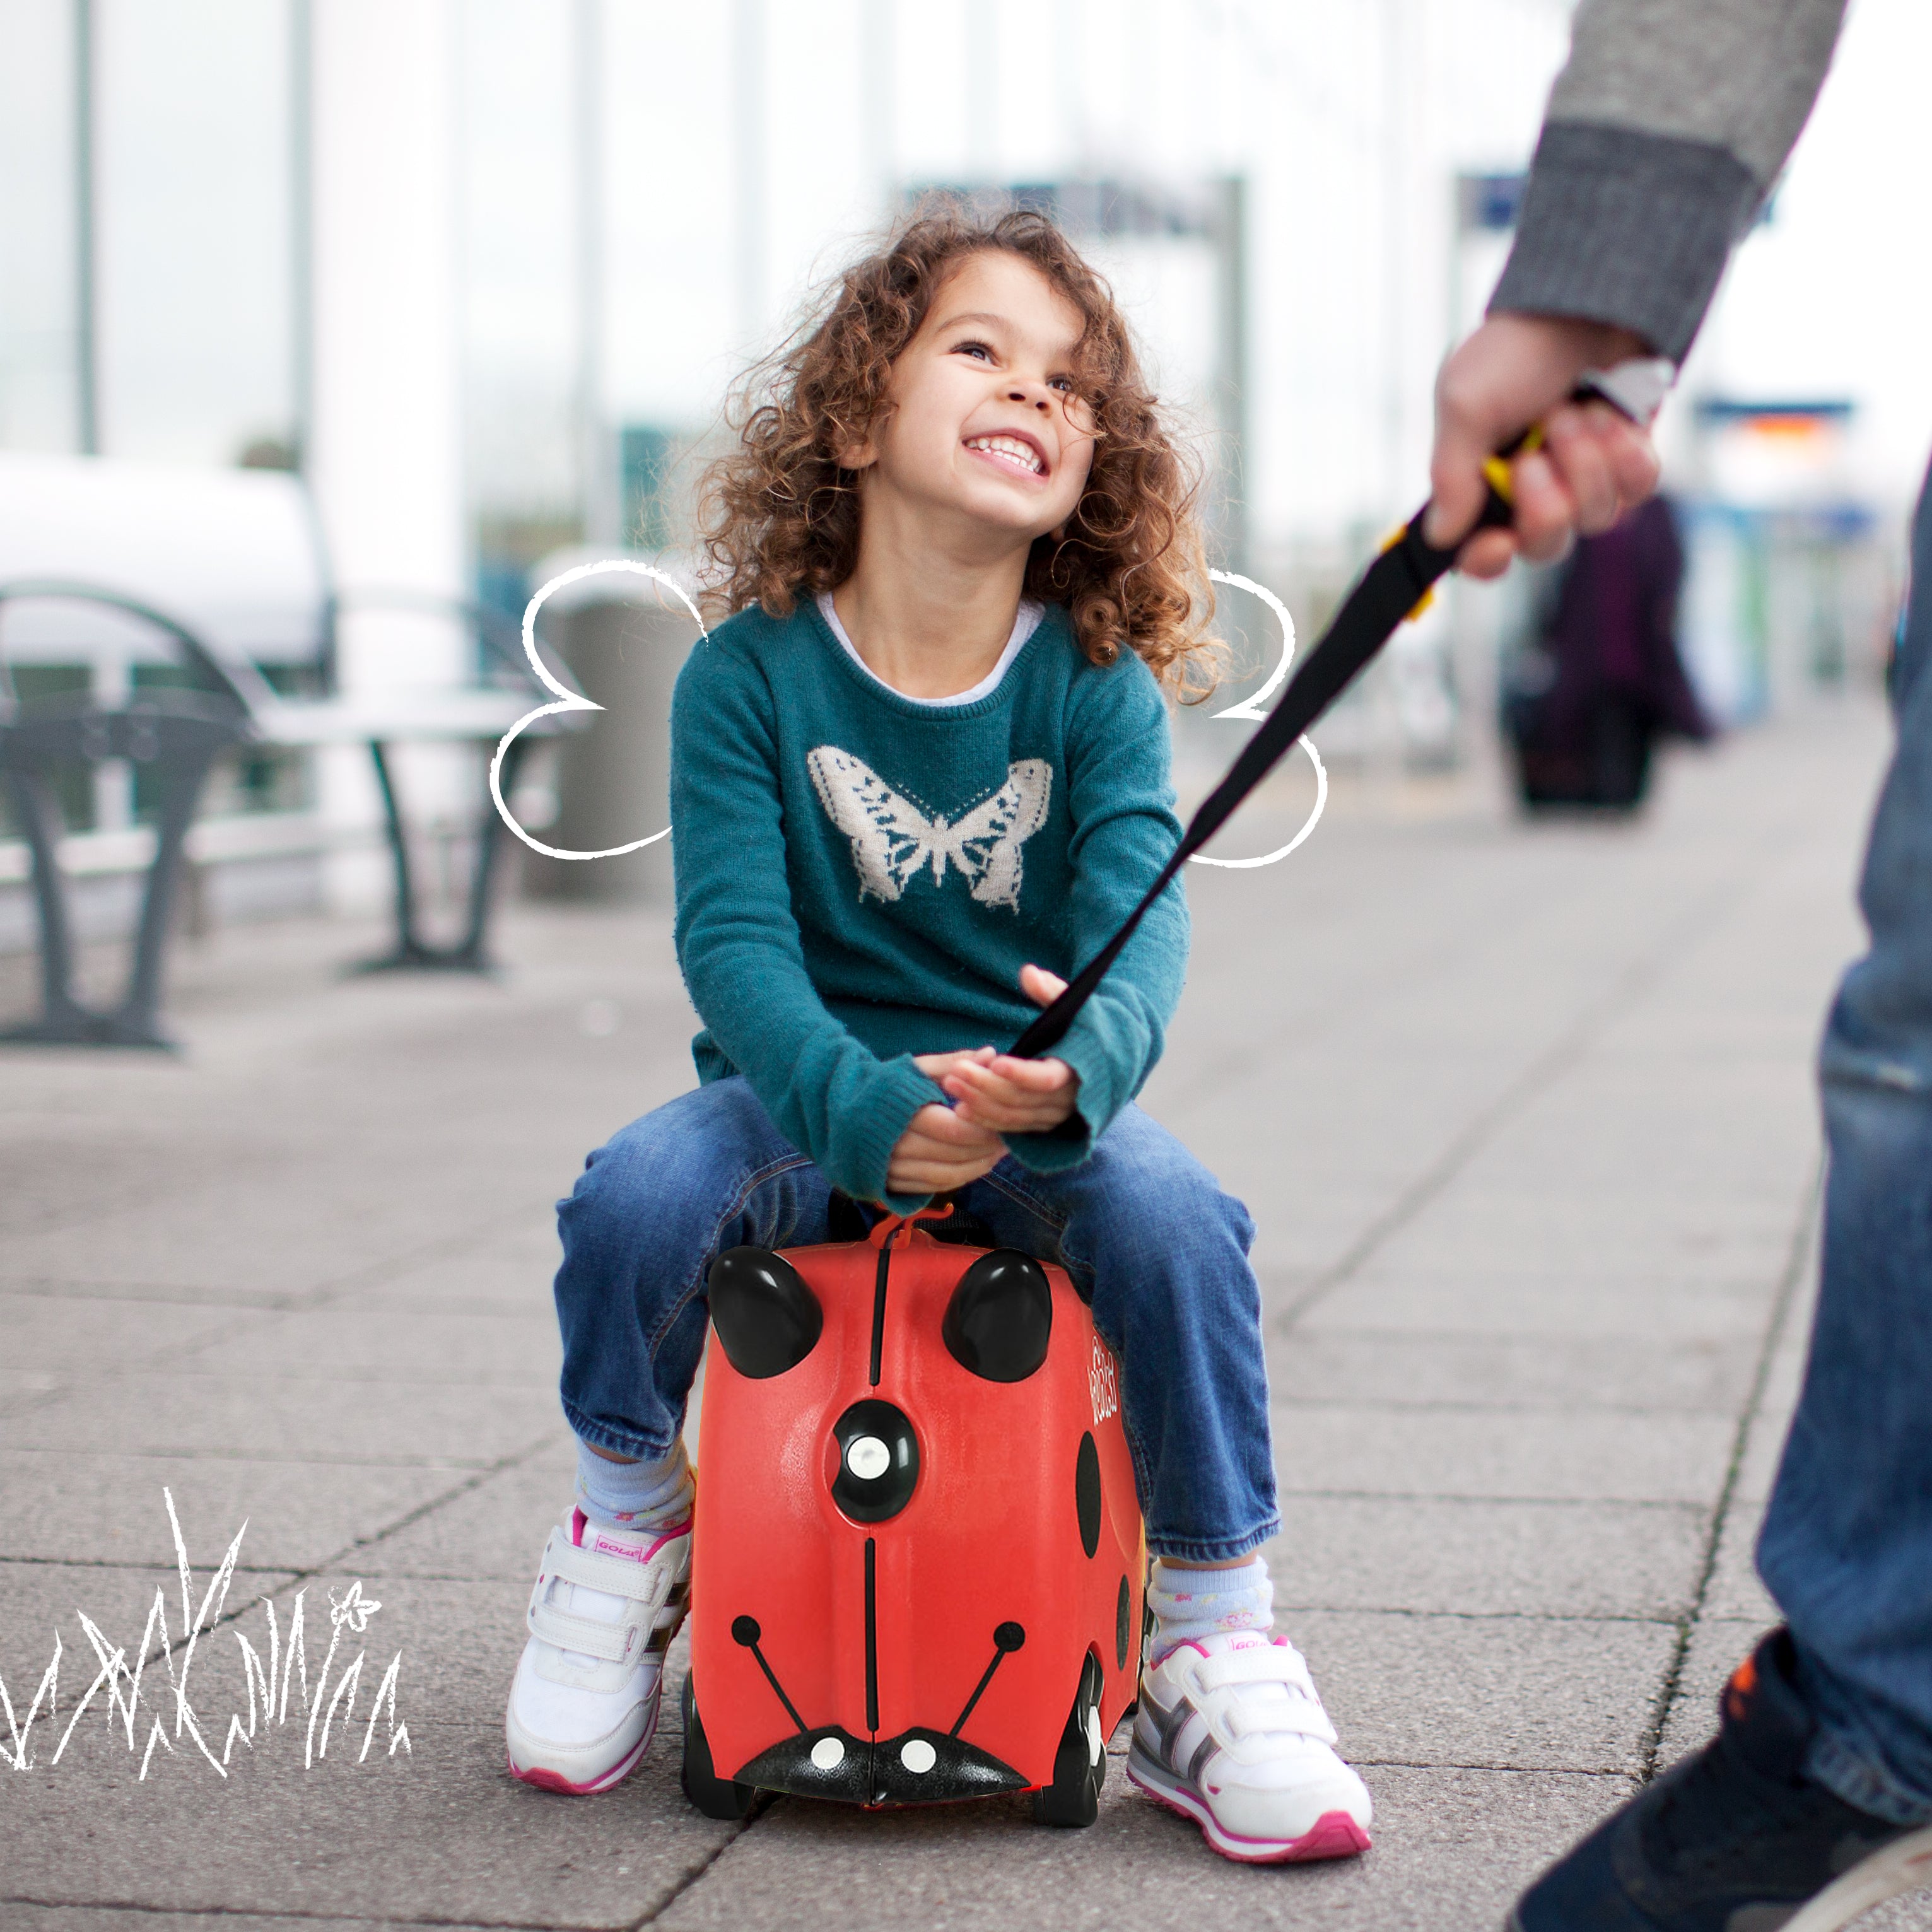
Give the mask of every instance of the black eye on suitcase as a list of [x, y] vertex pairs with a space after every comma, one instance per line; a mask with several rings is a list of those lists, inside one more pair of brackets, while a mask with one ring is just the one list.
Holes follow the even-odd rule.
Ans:
[[947, 1350], [961, 1366], [981, 1378], [1005, 1384], [1020, 1381], [1033, 1375], [1046, 1360], [1052, 1326], [1052, 1293], [1046, 1274], [1036, 1262], [1014, 1250], [998, 1250], [983, 1256], [966, 1271], [950, 1298], [943, 1322], [942, 1337]]
[[818, 1342], [824, 1320], [820, 1303], [796, 1270], [783, 1256], [759, 1247], [741, 1246], [723, 1252], [713, 1263], [709, 1275], [710, 1314], [731, 1367], [748, 1378], [764, 1379], [783, 1374], [806, 1359]]
[[916, 1487], [921, 1466], [918, 1442], [909, 1419], [895, 1406], [874, 1398], [852, 1404], [835, 1423], [833, 1433], [839, 1448], [840, 1466], [832, 1486], [832, 1495], [842, 1510], [855, 1522], [869, 1524], [887, 1521], [904, 1508]]

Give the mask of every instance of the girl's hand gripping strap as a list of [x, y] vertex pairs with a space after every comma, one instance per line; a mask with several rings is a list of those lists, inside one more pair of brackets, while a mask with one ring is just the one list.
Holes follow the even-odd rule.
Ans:
[[[1030, 1024], [1010, 1050], [1016, 1058], [1040, 1058], [1060, 1041], [1150, 908], [1191, 856], [1218, 831], [1253, 789], [1376, 653], [1450, 568], [1462, 544], [1475, 529], [1508, 526], [1513, 520], [1508, 459], [1540, 445], [1540, 425], [1534, 425], [1485, 465], [1487, 500], [1474, 526], [1450, 549], [1436, 550], [1420, 534], [1426, 505], [1364, 572], [1313, 650], [1224, 777], [1196, 812], [1174, 852], [1140, 902], [1098, 953], [1079, 970], [1059, 997]], [[1654, 380], [1661, 364], [1646, 363], [1586, 374], [1574, 398], [1602, 399], [1634, 421], [1646, 422], [1662, 400], [1663, 380], [1636, 406], [1618, 386], [1626, 370]]]

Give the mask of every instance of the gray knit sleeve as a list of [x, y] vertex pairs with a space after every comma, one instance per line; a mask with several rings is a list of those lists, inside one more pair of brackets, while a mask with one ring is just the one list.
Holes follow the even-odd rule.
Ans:
[[1511, 254], [1490, 308], [1564, 315], [1620, 324], [1644, 338], [1658, 352], [1681, 362], [1701, 323], [1732, 246], [1752, 220], [1798, 136], [1822, 82], [1843, 20], [1846, 0], [1582, 0], [1576, 14], [1570, 58], [1552, 90]]

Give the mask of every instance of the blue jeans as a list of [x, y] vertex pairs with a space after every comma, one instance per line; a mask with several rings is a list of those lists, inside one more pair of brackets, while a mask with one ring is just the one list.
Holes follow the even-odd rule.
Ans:
[[[1095, 1325], [1121, 1364], [1123, 1415], [1152, 1550], [1184, 1560], [1216, 1562], [1247, 1554], [1278, 1530], [1258, 1286], [1247, 1260], [1252, 1222], [1179, 1142], [1136, 1107], [1116, 1118], [1078, 1168], [1048, 1178], [1008, 1158], [955, 1198], [998, 1243], [1061, 1264], [1090, 1300]], [[632, 1124], [594, 1154], [558, 1215], [565, 1257], [554, 1286], [563, 1341], [562, 1405], [572, 1430], [587, 1444], [646, 1460], [664, 1457], [678, 1436], [705, 1337], [706, 1272], [716, 1253], [732, 1246], [802, 1246], [826, 1240], [831, 1190], [818, 1169], [782, 1136], [744, 1079], [734, 1076], [699, 1088]]]
[[1844, 979], [1822, 1040], [1820, 1068], [1828, 1157], [1820, 1294], [1804, 1384], [1759, 1544], [1760, 1570], [1789, 1622], [1798, 1652], [1798, 1684], [1820, 1721], [1807, 1769], [1847, 1802], [1904, 1825], [1932, 1819], [1932, 480], [1915, 522], [1912, 590], [1892, 686], [1899, 742], [1874, 824], [1860, 896], [1871, 946]]

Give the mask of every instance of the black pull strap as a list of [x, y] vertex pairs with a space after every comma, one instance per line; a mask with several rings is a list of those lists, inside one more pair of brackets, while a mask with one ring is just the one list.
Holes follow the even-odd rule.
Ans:
[[[1264, 722], [1258, 728], [1220, 784], [1196, 810], [1174, 852], [1143, 898], [1111, 938], [1024, 1032], [1010, 1051], [1016, 1058], [1040, 1058], [1060, 1041], [1151, 908], [1192, 855], [1207, 843], [1294, 743], [1386, 643], [1402, 622], [1452, 566], [1466, 537], [1449, 550], [1437, 550], [1420, 533], [1426, 506], [1364, 572]], [[1506, 526], [1513, 518], [1511, 507], [1492, 484], [1478, 527]]]

